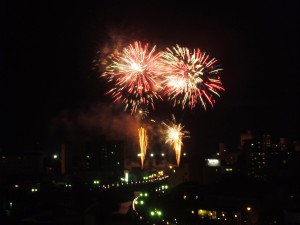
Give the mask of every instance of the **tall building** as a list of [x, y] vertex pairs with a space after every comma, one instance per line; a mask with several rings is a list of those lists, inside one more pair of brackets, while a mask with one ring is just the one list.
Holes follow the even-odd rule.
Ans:
[[265, 145], [260, 141], [256, 140], [249, 140], [244, 143], [243, 149], [246, 154], [246, 159], [247, 175], [252, 177], [259, 178], [266, 178], [266, 164], [267, 150], [271, 151], [269, 150], [271, 149], [267, 149]]
[[240, 154], [240, 151], [236, 151], [238, 150], [235, 148], [229, 147], [224, 144], [225, 143], [220, 143], [219, 146], [219, 151], [217, 154], [218, 160], [219, 158], [221, 163], [222, 169], [222, 173], [231, 172], [235, 172], [235, 169], [239, 154]]
[[250, 177], [262, 179], [266, 180], [275, 179], [279, 172], [288, 164], [292, 157], [293, 153], [293, 149], [291, 145], [288, 145], [287, 141], [283, 139], [280, 139], [280, 142], [276, 144], [273, 143], [271, 135], [262, 135], [261, 138], [250, 139], [245, 141], [242, 147], [244, 156], [244, 172]]
[[43, 171], [44, 175], [48, 176], [55, 176], [68, 175], [75, 171], [79, 170], [78, 166], [75, 165], [76, 161], [77, 157], [77, 151], [74, 151], [74, 145], [73, 145], [69, 143], [55, 143], [47, 146], [47, 151], [45, 151], [45, 155], [43, 159]]
[[119, 141], [93, 140], [95, 141], [90, 141], [85, 144], [84, 153], [84, 170], [92, 172], [99, 174], [103, 177], [110, 178], [121, 176], [124, 174], [124, 143], [121, 141]]

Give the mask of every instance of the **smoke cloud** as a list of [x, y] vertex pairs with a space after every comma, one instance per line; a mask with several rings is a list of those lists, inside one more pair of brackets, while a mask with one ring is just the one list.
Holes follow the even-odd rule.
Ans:
[[59, 138], [63, 138], [70, 141], [84, 141], [90, 139], [94, 139], [104, 137], [109, 140], [120, 140], [128, 142], [137, 142], [138, 138], [138, 134], [139, 120], [135, 116], [131, 115], [122, 108], [117, 104], [110, 104], [106, 105], [102, 104], [91, 105], [88, 109], [74, 112], [70, 110], [62, 112], [61, 115], [53, 120], [51, 131], [54, 136], [59, 136]]

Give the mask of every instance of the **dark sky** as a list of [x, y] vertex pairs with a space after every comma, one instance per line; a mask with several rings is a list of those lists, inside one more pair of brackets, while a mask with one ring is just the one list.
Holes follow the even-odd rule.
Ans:
[[217, 98], [214, 108], [209, 107], [206, 111], [201, 107], [191, 110], [172, 110], [159, 103], [156, 111], [148, 115], [162, 120], [170, 118], [170, 114], [174, 113], [178, 119], [192, 133], [187, 145], [192, 149], [209, 151], [216, 148], [218, 142], [238, 142], [240, 133], [250, 130], [269, 133], [276, 137], [290, 137], [298, 140], [300, 136], [299, 127], [299, 77], [300, 3], [296, 1], [240, 1], [239, 3], [227, 1], [200, 1], [196, 4], [189, 1], [183, 1], [168, 3], [161, 1], [82, 1], [33, 1], [4, 1], [1, 5], [1, 34], [0, 61], [1, 86], [0, 147], [12, 144], [20, 146], [24, 144], [40, 142], [64, 135], [70, 136], [69, 132], [78, 131], [77, 135], [93, 132], [98, 129], [96, 123], [102, 128], [110, 126], [99, 124], [97, 114], [117, 124], [116, 119], [107, 118], [120, 115], [111, 103], [109, 96], [105, 96], [108, 86], [106, 82], [98, 78], [99, 74], [92, 69], [92, 62], [97, 52], [117, 40], [121, 40], [125, 43], [140, 40], [163, 48], [177, 43], [192, 48], [199, 48], [216, 58], [223, 69], [221, 79], [226, 91], [221, 93], [221, 98]]

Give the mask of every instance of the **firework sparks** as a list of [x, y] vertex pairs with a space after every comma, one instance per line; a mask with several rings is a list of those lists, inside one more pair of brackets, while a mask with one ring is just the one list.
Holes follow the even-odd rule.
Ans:
[[137, 114], [140, 119], [141, 120], [145, 119], [148, 115], [149, 113], [148, 109], [140, 107], [137, 111]]
[[172, 121], [168, 121], [167, 123], [163, 122], [162, 124], [166, 127], [166, 138], [165, 143], [166, 143], [173, 147], [176, 157], [177, 165], [178, 167], [180, 163], [181, 149], [183, 145], [182, 139], [188, 137], [189, 137], [189, 131], [187, 131], [183, 130], [184, 126], [183, 126], [179, 123], [178, 125], [174, 116], [173, 114], [172, 117]]
[[166, 68], [164, 79], [162, 82], [164, 93], [168, 98], [169, 100], [173, 101], [173, 105], [181, 105], [183, 109], [187, 106], [193, 109], [200, 101], [202, 105], [206, 110], [206, 103], [207, 101], [213, 106], [215, 102], [213, 96], [220, 96], [218, 91], [225, 90], [222, 86], [219, 73], [223, 70], [216, 65], [217, 60], [213, 58], [211, 60], [205, 52], [203, 52], [199, 49], [195, 49], [191, 51], [187, 48], [177, 45], [170, 48], [168, 48], [161, 56], [165, 64], [165, 70]]
[[106, 77], [109, 82], [114, 82], [114, 87], [106, 93], [112, 95], [114, 102], [121, 100], [120, 101], [125, 104], [125, 110], [129, 108], [133, 114], [140, 106], [151, 106], [154, 110], [154, 99], [162, 99], [158, 93], [159, 88], [160, 90], [159, 82], [157, 82], [157, 78], [161, 75], [163, 66], [160, 58], [161, 52], [155, 50], [156, 46], [150, 48], [149, 44], [142, 45], [141, 42], [137, 41], [122, 50], [122, 52], [114, 53], [111, 57], [111, 63], [106, 67], [106, 71], [102, 75], [102, 77]]
[[140, 152], [141, 164], [141, 168], [143, 168], [145, 158], [148, 144], [148, 139], [146, 131], [146, 129], [142, 127], [141, 126], [138, 130], [139, 136]]

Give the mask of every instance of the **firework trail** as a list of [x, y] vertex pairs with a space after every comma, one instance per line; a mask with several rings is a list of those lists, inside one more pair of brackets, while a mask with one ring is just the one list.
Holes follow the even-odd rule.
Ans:
[[141, 164], [141, 168], [143, 168], [144, 162], [146, 155], [147, 148], [148, 144], [148, 139], [146, 131], [146, 129], [142, 127], [141, 126], [138, 130], [139, 137], [140, 151]]
[[188, 137], [189, 137], [189, 131], [187, 131], [183, 130], [184, 126], [183, 127], [180, 123], [178, 124], [177, 125], [176, 120], [174, 115], [172, 115], [172, 121], [168, 121], [167, 123], [163, 122], [162, 123], [166, 128], [166, 138], [165, 143], [169, 144], [174, 150], [175, 152], [177, 164], [178, 167], [180, 163], [181, 149], [183, 145], [182, 139]]
[[107, 78], [108, 81], [114, 83], [114, 87], [106, 93], [111, 95], [114, 101], [121, 101], [125, 106], [125, 110], [130, 109], [132, 114], [134, 112], [141, 106], [147, 106], [151, 105], [152, 109], [155, 109], [154, 104], [154, 99], [162, 99], [158, 93], [160, 87], [157, 78], [161, 75], [163, 67], [160, 57], [162, 53], [155, 50], [156, 46], [151, 49], [148, 43], [142, 45], [140, 41], [136, 41], [125, 48], [120, 52], [116, 52], [112, 54], [110, 64], [107, 65], [105, 71], [101, 76]]
[[141, 125], [140, 129], [139, 127], [138, 130], [139, 137], [140, 151], [141, 163], [141, 167], [143, 170], [144, 161], [146, 157], [146, 153], [148, 144], [148, 138], [146, 130], [143, 126], [143, 123], [145, 126], [145, 122], [144, 121], [146, 117], [147, 117], [149, 112], [146, 108], [142, 107], [138, 107], [140, 108], [136, 111], [136, 115], [138, 118], [139, 122]]
[[189, 106], [192, 110], [200, 101], [205, 110], [206, 108], [206, 102], [209, 102], [212, 107], [215, 102], [213, 96], [220, 96], [218, 91], [225, 90], [222, 86], [219, 73], [223, 70], [216, 65], [217, 60], [213, 58], [211, 60], [205, 52], [203, 52], [199, 49], [195, 49], [191, 51], [187, 48], [177, 45], [166, 49], [161, 56], [165, 65], [165, 74], [161, 86], [162, 84], [164, 94], [173, 102], [173, 106], [177, 105], [181, 105], [182, 108]]

